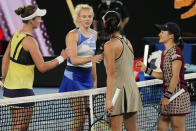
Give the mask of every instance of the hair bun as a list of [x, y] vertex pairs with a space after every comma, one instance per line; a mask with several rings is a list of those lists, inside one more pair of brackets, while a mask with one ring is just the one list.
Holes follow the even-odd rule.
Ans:
[[23, 7], [21, 7], [16, 10], [15, 11], [16, 14], [19, 15], [23, 14], [25, 10], [25, 6]]
[[110, 35], [115, 32], [120, 31], [121, 26], [120, 28], [121, 17], [119, 13], [115, 11], [108, 11], [103, 17], [103, 19], [105, 23], [105, 29], [104, 29], [106, 33], [106, 34]]

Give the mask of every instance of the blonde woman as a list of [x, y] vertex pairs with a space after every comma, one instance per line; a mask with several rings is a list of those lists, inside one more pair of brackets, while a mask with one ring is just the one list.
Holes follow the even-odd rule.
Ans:
[[[90, 28], [91, 25], [93, 20], [94, 14], [92, 7], [86, 4], [81, 4], [76, 6], [75, 11], [74, 23], [78, 26], [74, 29], [70, 31], [67, 35], [65, 40], [66, 46], [66, 47], [70, 49], [70, 54], [71, 52], [70, 58], [68, 59], [62, 82], [60, 86], [59, 92], [66, 92], [71, 91], [86, 90], [94, 88], [97, 88], [96, 64], [97, 63], [98, 63], [103, 59], [103, 55], [95, 55], [96, 47], [97, 32]], [[83, 127], [85, 120], [86, 109], [88, 104], [86, 99], [84, 97], [80, 98], [76, 98], [70, 99], [70, 103], [72, 107], [75, 116], [74, 117], [74, 123], [71, 129], [75, 131], [79, 131], [83, 130]]]

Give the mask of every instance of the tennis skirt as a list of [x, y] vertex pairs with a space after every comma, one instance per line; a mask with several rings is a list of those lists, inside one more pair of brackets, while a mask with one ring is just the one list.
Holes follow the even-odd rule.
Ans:
[[[4, 88], [3, 95], [3, 99], [12, 98], [21, 97], [30, 96], [34, 96], [34, 93], [32, 89], [10, 89]], [[18, 108], [33, 107], [35, 104], [35, 102], [31, 102], [29, 103], [15, 104], [8, 105], [10, 106], [8, 107], [14, 108]]]
[[67, 92], [72, 91], [85, 90], [92, 89], [93, 87], [93, 83], [92, 76], [91, 71], [92, 73], [92, 69], [91, 67], [87, 68], [77, 67], [67, 66], [64, 73], [63, 79], [60, 86], [59, 92]]
[[[169, 104], [161, 114], [165, 116], [176, 116], [185, 115], [190, 113], [190, 96], [188, 92], [184, 92], [172, 101]], [[179, 87], [177, 87], [174, 92], [174, 94], [181, 90], [181, 88]]]

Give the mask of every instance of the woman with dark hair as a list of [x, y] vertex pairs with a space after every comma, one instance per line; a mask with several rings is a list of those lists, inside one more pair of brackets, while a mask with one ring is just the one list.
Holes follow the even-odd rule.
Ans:
[[[112, 131], [121, 131], [122, 129], [122, 123], [124, 119], [124, 121], [125, 127], [127, 131], [137, 131], [137, 111], [141, 109], [142, 109], [142, 104], [139, 91], [135, 81], [133, 69], [134, 58], [133, 49], [131, 44], [128, 39], [121, 35], [120, 32], [120, 23], [121, 21], [119, 13], [118, 13], [114, 11], [109, 11], [103, 16], [104, 28], [105, 32], [109, 35], [110, 39], [105, 45], [104, 48], [104, 60], [107, 72], [107, 85], [106, 104], [106, 108], [107, 112], [111, 113], [111, 123]], [[121, 90], [120, 94], [117, 99], [115, 106], [112, 103], [112, 99], [114, 95], [116, 88], [120, 88]]]
[[[181, 36], [181, 32], [179, 27], [176, 23], [170, 22], [167, 23], [163, 25], [157, 25], [156, 23], [155, 27], [159, 30], [160, 30], [159, 37], [160, 38], [159, 43], [163, 43], [166, 49], [162, 52], [161, 61], [161, 65], [160, 65], [162, 72], [156, 72], [151, 69], [147, 67], [141, 62], [137, 62], [137, 67], [141, 69], [142, 71], [159, 79], [163, 79], [163, 96], [161, 100], [161, 115], [159, 120], [157, 129], [160, 131], [168, 131], [170, 123], [172, 127], [173, 131], [185, 131], [185, 128], [186, 114], [190, 113], [190, 98], [189, 94], [185, 85], [184, 76], [184, 57], [181, 50], [183, 49], [183, 41]], [[177, 92], [183, 88], [186, 91], [171, 102], [168, 100]]]
[[[3, 57], [2, 64], [2, 76], [1, 78], [4, 84], [3, 90], [4, 90], [3, 94], [3, 98], [10, 98], [28, 96], [33, 96], [34, 94], [32, 87], [33, 87], [34, 75], [34, 69], [35, 65], [40, 72], [44, 72], [52, 69], [61, 64], [64, 60], [68, 58], [69, 54], [68, 50], [62, 50], [61, 55], [51, 61], [45, 62], [41, 54], [37, 41], [33, 38], [32, 34], [33, 30], [39, 27], [41, 20], [41, 16], [44, 16], [46, 14], [46, 10], [43, 10], [31, 5], [27, 6], [21, 7], [15, 10], [15, 13], [20, 16], [24, 24], [23, 25], [22, 29], [15, 32], [10, 42], [9, 43], [5, 53]], [[34, 103], [27, 103], [23, 104], [10, 105], [10, 110], [12, 117], [12, 126], [11, 131], [24, 131], [28, 130], [29, 123], [33, 115], [33, 111]]]

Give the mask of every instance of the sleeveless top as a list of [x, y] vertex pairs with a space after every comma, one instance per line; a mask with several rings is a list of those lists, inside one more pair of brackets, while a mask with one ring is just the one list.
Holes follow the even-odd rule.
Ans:
[[[120, 57], [115, 60], [115, 85], [112, 90], [112, 98], [114, 94], [117, 87], [121, 89], [120, 95], [119, 95], [115, 105], [114, 112], [113, 110], [112, 115], [117, 115], [128, 112], [135, 112], [141, 109], [142, 109], [142, 104], [140, 94], [137, 86], [136, 83], [133, 70], [134, 56], [134, 55], [130, 48], [129, 47], [127, 42], [123, 39], [119, 37], [117, 37], [121, 42], [123, 46], [123, 49], [121, 54]], [[107, 64], [105, 60], [105, 64]]]
[[14, 34], [10, 43], [10, 58], [8, 70], [4, 85], [6, 89], [32, 89], [34, 78], [34, 68], [35, 66], [31, 56], [30, 53], [24, 50], [22, 44], [23, 39], [28, 36], [32, 37], [31, 35], [27, 34], [20, 34], [17, 30]]
[[[96, 38], [94, 33], [92, 29], [91, 30], [90, 29], [91, 33], [90, 37], [86, 37], [80, 32], [79, 28], [76, 29], [78, 33], [77, 51], [77, 56], [82, 57], [86, 57], [93, 56], [95, 54], [96, 48]], [[77, 65], [73, 65], [71, 62], [70, 58], [68, 58], [67, 63], [68, 66], [82, 67], [89, 68], [87, 67], [92, 67], [92, 62], [89, 62], [85, 64]]]

